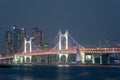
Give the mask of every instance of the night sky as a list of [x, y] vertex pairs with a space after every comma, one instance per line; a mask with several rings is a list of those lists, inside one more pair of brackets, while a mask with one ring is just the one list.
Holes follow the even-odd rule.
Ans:
[[45, 32], [45, 40], [48, 41], [52, 41], [55, 37], [58, 31], [61, 30], [64, 34], [65, 30], [68, 30], [72, 37], [81, 45], [92, 44], [96, 43], [100, 41], [104, 41], [105, 39], [109, 39], [110, 41], [119, 40], [120, 40], [120, 0], [0, 0], [0, 33], [1, 31], [0, 38], [0, 51], [3, 51], [4, 46], [2, 45], [5, 45], [5, 31], [8, 30], [12, 30], [13, 25], [15, 24], [18, 28], [22, 28], [23, 27], [29, 30], [27, 31], [29, 31], [34, 27], [38, 27], [43, 31]]

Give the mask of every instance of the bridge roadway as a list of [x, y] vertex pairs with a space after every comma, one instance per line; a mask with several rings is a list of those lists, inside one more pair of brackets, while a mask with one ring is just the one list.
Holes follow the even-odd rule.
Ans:
[[[100, 57], [100, 64], [102, 64], [102, 56], [103, 54], [107, 55], [107, 63], [110, 64], [110, 59], [108, 55], [113, 54], [120, 54], [120, 48], [80, 48], [78, 49], [74, 48], [70, 48], [72, 49], [58, 51], [57, 49], [50, 50], [46, 50], [32, 51], [32, 53], [29, 52], [25, 53], [21, 53], [11, 54], [1, 55], [0, 58], [0, 62], [5, 63], [15, 63], [13, 62], [17, 63], [18, 62], [18, 58], [19, 58], [21, 62], [19, 63], [27, 63], [26, 61], [28, 57], [30, 60], [29, 62], [30, 64], [32, 60], [32, 56], [39, 55], [47, 55], [45, 56], [55, 54], [61, 54], [59, 55], [60, 57], [61, 60], [61, 56], [64, 54], [66, 57], [66, 62], [67, 64], [68, 54], [76, 54], [78, 53], [81, 58], [82, 63], [84, 64], [88, 63], [86, 61], [90, 60], [92, 64], [95, 64], [94, 54], [101, 54]], [[25, 62], [23, 62], [23, 57], [25, 58]]]
[[86, 53], [96, 53], [105, 54], [108, 53], [106, 54], [116, 53], [120, 53], [120, 48], [80, 48], [80, 51]]
[[[2, 55], [1, 54], [0, 59], [5, 59], [12, 58], [16, 55], [17, 56], [22, 56], [26, 55], [30, 56], [35, 55], [40, 55], [53, 54], [58, 54], [59, 51], [57, 49], [55, 50], [50, 50], [52, 51], [48, 50], [42, 50], [36, 51], [32, 51], [32, 53], [28, 52], [27, 53], [21, 52], [23, 53], [10, 54]], [[88, 54], [86, 53], [96, 54], [97, 53], [104, 54], [108, 53], [106, 54], [116, 53], [120, 53], [120, 48], [79, 48], [79, 53], [84, 52], [82, 53]], [[61, 51], [59, 52], [62, 53], [75, 54], [77, 53], [77, 49], [75, 48], [73, 49], [72, 49]]]

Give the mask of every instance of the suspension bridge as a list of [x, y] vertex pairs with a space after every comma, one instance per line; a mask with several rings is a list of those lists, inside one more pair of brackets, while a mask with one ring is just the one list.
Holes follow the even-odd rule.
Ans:
[[[19, 64], [30, 63], [49, 64], [88, 64], [86, 63], [93, 64], [97, 64], [95, 63], [103, 64], [103, 58], [105, 58], [107, 64], [110, 64], [113, 60], [117, 62], [118, 63], [120, 59], [120, 48], [86, 48], [83, 46], [79, 45], [79, 43], [74, 40], [71, 35], [70, 35], [67, 30], [63, 35], [61, 31], [59, 31], [56, 36], [52, 43], [50, 44], [54, 45], [54, 47], [42, 49], [37, 48], [37, 47], [32, 41], [33, 38], [34, 40], [34, 37], [32, 37], [28, 40], [24, 39], [24, 51], [20, 53], [10, 54], [1, 55], [0, 58], [0, 62], [3, 63], [7, 63], [11, 64], [12, 63]], [[112, 58], [112, 60], [110, 59]]]

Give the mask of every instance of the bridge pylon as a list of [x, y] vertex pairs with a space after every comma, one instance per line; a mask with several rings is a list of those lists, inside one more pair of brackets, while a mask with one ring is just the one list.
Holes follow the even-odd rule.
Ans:
[[68, 50], [68, 31], [66, 29], [66, 31], [63, 35], [60, 30], [59, 32], [59, 54], [58, 52], [59, 58], [59, 63], [61, 63], [61, 57], [64, 55], [66, 58], [66, 64], [68, 61], [68, 54], [62, 53], [63, 49], [62, 51], [63, 47], [62, 49], [62, 39], [65, 38], [65, 50]]
[[34, 39], [34, 37], [31, 37], [28, 41], [25, 37], [24, 40], [24, 53], [28, 52], [27, 51], [27, 43], [29, 46], [30, 54], [32, 51], [32, 39]]
[[60, 30], [59, 33], [59, 50], [62, 50], [62, 39], [65, 38], [65, 46], [66, 44], [65, 49], [68, 50], [68, 31], [66, 30], [65, 34], [62, 34]]

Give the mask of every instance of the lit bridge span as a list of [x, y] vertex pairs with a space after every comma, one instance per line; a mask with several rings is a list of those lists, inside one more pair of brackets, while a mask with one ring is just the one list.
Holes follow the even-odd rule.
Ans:
[[[84, 52], [82, 53], [88, 54], [89, 53], [94, 54], [98, 53], [103, 54], [107, 54], [120, 53], [120, 48], [79, 48], [79, 53]], [[14, 55], [19, 56], [30, 55], [28, 56], [37, 55], [41, 55], [54, 54], [58, 54], [58, 50], [56, 49], [57, 50], [48, 51], [50, 50], [45, 50], [33, 51], [31, 54], [30, 52], [24, 53], [17, 53]], [[64, 50], [65, 51], [60, 51], [60, 53], [74, 54], [78, 53], [77, 52], [77, 50], [75, 47], [74, 49]], [[11, 55], [11, 57], [12, 57], [12, 56]], [[9, 57], [8, 56], [8, 58], [9, 58]]]
[[[101, 56], [105, 54], [109, 55], [116, 54], [120, 54], [120, 48], [78, 48], [80, 49], [75, 48], [73, 49], [66, 50], [62, 51], [60, 51], [59, 50], [60, 54], [64, 55], [67, 54], [67, 56], [70, 55], [74, 55], [79, 54], [81, 58], [82, 58], [84, 59], [81, 59], [81, 63], [83, 63], [84, 64], [87, 59], [84, 58], [86, 57], [88, 56], [88, 58], [91, 57], [92, 64], [93, 63], [95, 63], [94, 60], [92, 61], [93, 56], [91, 55], [98, 54]], [[42, 50], [30, 52], [24, 53], [25, 52], [21, 53], [12, 54], [10, 55], [11, 54], [2, 55], [0, 58], [0, 60], [4, 60], [2, 61], [6, 60], [13, 60], [14, 63], [14, 61], [15, 57], [20, 58], [21, 57], [22, 59], [23, 55], [25, 58], [25, 56], [30, 58], [31, 60], [31, 56], [40, 56], [44, 55], [42, 56], [54, 55], [58, 55], [58, 51], [57, 49], [55, 49], [51, 51], [49, 50], [51, 49], [46, 49], [48, 50]], [[102, 64], [102, 57], [100, 57], [100, 64]], [[32, 61], [29, 61], [25, 63], [29, 63]], [[23, 63], [21, 62], [20, 62], [18, 63]], [[13, 62], [11, 61], [9, 61], [11, 62]]]
[[[42, 63], [51, 64], [63, 64], [61, 63], [68, 64], [78, 63], [83, 64], [88, 64], [86, 63], [94, 64], [99, 62], [99, 64], [103, 64], [103, 58], [106, 58], [106, 63], [109, 64], [114, 62], [111, 60], [120, 60], [120, 48], [86, 48], [82, 46], [79, 45], [71, 36], [68, 32], [67, 30], [65, 33], [66, 34], [62, 34], [60, 30], [59, 33], [58, 33], [56, 38], [54, 38], [59, 40], [55, 40], [57, 43], [54, 42], [55, 46], [53, 48], [49, 48], [41, 49], [36, 48], [36, 50], [35, 51], [32, 47], [32, 39], [34, 39], [33, 37], [29, 38], [31, 39], [27, 41], [25, 38], [24, 43], [24, 51], [20, 53], [8, 54], [4, 54], [0, 56], [0, 62], [3, 63], [11, 63], [9, 64], [14, 63], [18, 64], [29, 63], [37, 63], [44, 64]], [[27, 44], [31, 44], [30, 45], [27, 49]], [[95, 59], [100, 59], [98, 60]], [[28, 49], [30, 50], [27, 50]]]
[[110, 54], [116, 53], [120, 53], [120, 48], [80, 48], [80, 52], [81, 51], [85, 53], [94, 53], [92, 54], [96, 53], [107, 54], [105, 53], [109, 54], [112, 53]]

